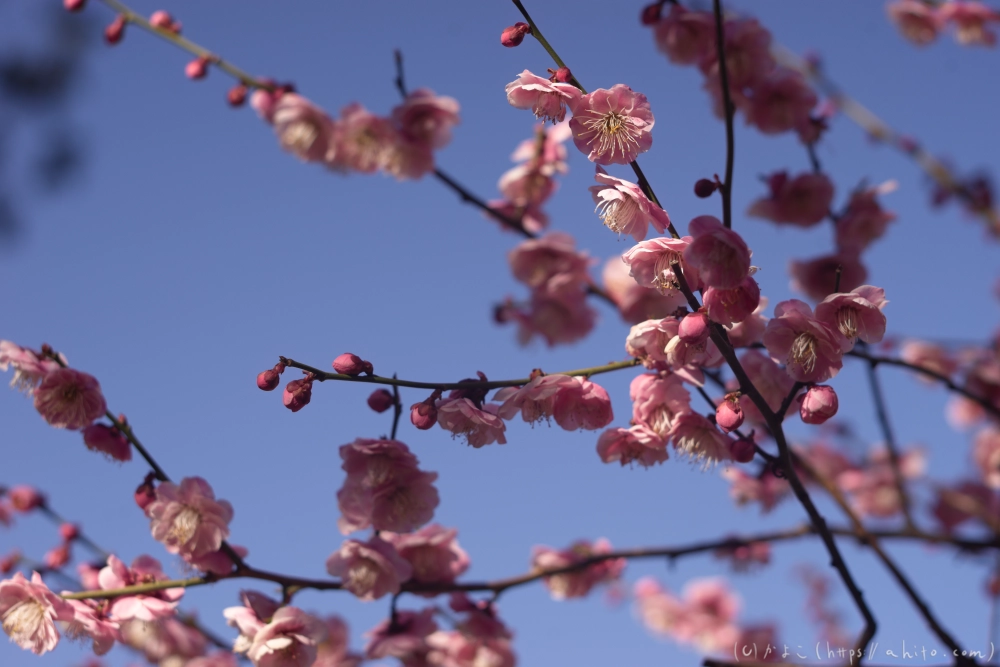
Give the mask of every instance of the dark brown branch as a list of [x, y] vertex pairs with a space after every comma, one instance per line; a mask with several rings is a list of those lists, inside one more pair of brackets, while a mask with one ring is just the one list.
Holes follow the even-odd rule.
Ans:
[[724, 36], [724, 22], [722, 13], [721, 0], [713, 0], [715, 20], [716, 46], [724, 110], [726, 133], [726, 159], [725, 176], [720, 188], [723, 205], [723, 223], [726, 228], [732, 228], [732, 189], [735, 145], [734, 136], [734, 116], [735, 110], [729, 85], [728, 69], [725, 57]]

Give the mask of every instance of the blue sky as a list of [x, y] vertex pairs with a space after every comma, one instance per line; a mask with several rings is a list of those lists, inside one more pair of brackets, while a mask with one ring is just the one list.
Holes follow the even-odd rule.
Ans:
[[[324, 560], [340, 543], [335, 494], [342, 481], [338, 445], [388, 432], [389, 419], [366, 408], [367, 387], [317, 384], [311, 405], [294, 415], [252, 381], [281, 354], [324, 368], [344, 350], [372, 359], [378, 373], [452, 382], [482, 370], [491, 378], [521, 377], [537, 366], [553, 372], [623, 358], [627, 326], [602, 305], [600, 324], [585, 342], [553, 349], [517, 346], [512, 330], [491, 323], [492, 303], [526, 293], [509, 275], [505, 253], [518, 242], [431, 179], [402, 183], [378, 176], [339, 177], [280, 152], [270, 130], [248, 109], [233, 111], [222, 102], [231, 82], [216, 71], [197, 84], [184, 79], [185, 53], [133, 29], [116, 49], [93, 45], [69, 125], [89, 151], [86, 168], [71, 191], [46, 199], [23, 188], [24, 235], [0, 253], [5, 302], [0, 337], [35, 347], [47, 341], [100, 380], [112, 410], [123, 413], [171, 476], [203, 475], [236, 509], [232, 542], [248, 546], [255, 566], [308, 576], [324, 576]], [[396, 104], [392, 51], [403, 49], [410, 87], [426, 86], [460, 101], [462, 120], [438, 164], [490, 199], [516, 145], [533, 131], [532, 115], [507, 106], [502, 88], [525, 68], [542, 73], [552, 62], [531, 39], [515, 50], [498, 45], [499, 30], [519, 19], [510, 2], [353, 3], [179, 2], [166, 7], [183, 22], [185, 34], [253, 73], [294, 81], [303, 94], [333, 112], [355, 100], [382, 114]], [[619, 547], [681, 544], [722, 535], [797, 525], [805, 517], [791, 502], [767, 516], [731, 505], [723, 479], [674, 459], [652, 470], [606, 467], [595, 454], [596, 435], [513, 422], [505, 445], [473, 450], [439, 429], [419, 433], [404, 423], [399, 436], [439, 478], [438, 522], [455, 528], [473, 563], [468, 578], [497, 578], [527, 570], [532, 546], [605, 536]], [[1000, 145], [994, 130], [996, 52], [956, 47], [948, 37], [921, 51], [904, 42], [887, 22], [881, 2], [729, 2], [757, 17], [793, 51], [818, 50], [833, 78], [894, 126], [967, 169], [992, 167]], [[997, 250], [978, 224], [953, 207], [931, 211], [925, 178], [916, 167], [838, 116], [819, 154], [837, 187], [837, 202], [860, 181], [899, 180], [900, 188], [883, 200], [899, 219], [866, 257], [871, 282], [886, 289], [890, 334], [983, 341], [996, 329]], [[579, 80], [590, 89], [624, 83], [648, 96], [656, 119], [653, 148], [640, 162], [666, 209], [682, 230], [695, 215], [719, 213], [717, 201], [694, 198], [692, 183], [724, 168], [724, 126], [712, 115], [697, 72], [669, 65], [637, 19], [640, 4], [580, 0], [571, 6], [546, 0], [527, 5]], [[175, 567], [130, 499], [147, 468], [137, 462], [116, 466], [85, 450], [78, 435], [49, 429], [22, 395], [0, 391], [4, 462], [0, 484], [34, 483], [48, 492], [52, 505], [125, 560], [147, 552]], [[626, 607], [608, 606], [598, 594], [582, 602], [554, 602], [538, 585], [506, 593], [498, 609], [514, 630], [520, 665], [697, 664], [697, 653], [648, 635]], [[734, 224], [752, 247], [762, 291], [773, 303], [789, 297], [787, 262], [825, 253], [831, 246], [830, 229], [782, 230], [741, 214], [764, 189], [757, 176], [778, 169], [807, 170], [806, 154], [791, 137], [761, 137], [737, 121]], [[804, 615], [805, 593], [791, 574], [795, 564], [828, 562], [818, 541], [776, 546], [772, 566], [757, 575], [732, 575], [710, 556], [628, 566], [627, 582], [650, 573], [676, 591], [692, 578], [725, 574], [743, 598], [742, 620], [776, 621], [787, 644], [813, 646], [818, 633]], [[978, 649], [987, 641], [986, 563], [941, 549], [894, 545], [890, 548], [961, 642]], [[932, 475], [950, 481], [969, 471], [968, 436], [951, 431], [943, 419], [945, 395], [886, 368], [883, 377], [900, 443], [926, 446]], [[571, 147], [570, 170], [548, 208], [554, 224], [602, 261], [631, 247], [599, 224], [588, 190], [594, 167]], [[940, 646], [869, 554], [845, 543], [848, 560], [880, 621], [879, 644]], [[386, 616], [388, 600], [362, 604], [346, 594], [305, 593], [295, 599], [305, 609], [344, 615], [359, 649], [363, 633]], [[849, 365], [835, 381], [842, 409], [866, 444], [880, 440], [860, 367]], [[235, 603], [240, 581], [190, 591], [183, 605], [229, 638], [220, 610]], [[0, 553], [16, 544], [37, 557], [57, 542], [54, 528], [35, 516], [0, 534]], [[71, 665], [86, 655], [68, 643], [41, 660], [0, 642], [0, 665]], [[4, 27], [4, 49], [38, 44], [34, 5]], [[612, 397], [619, 426], [628, 421], [628, 371], [600, 378]], [[853, 633], [861, 621], [839, 586], [833, 600]], [[94, 1], [87, 10], [101, 25], [113, 16]], [[34, 138], [24, 134], [12, 146], [26, 155]], [[145, 14], [164, 7], [143, 1], [134, 7]], [[116, 652], [109, 664], [125, 665], [130, 655]], [[404, 390], [407, 405], [426, 395]]]

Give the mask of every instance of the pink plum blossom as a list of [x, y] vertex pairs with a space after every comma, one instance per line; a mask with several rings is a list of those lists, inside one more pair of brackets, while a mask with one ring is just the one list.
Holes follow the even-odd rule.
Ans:
[[73, 430], [83, 429], [104, 414], [107, 409], [98, 381], [91, 375], [68, 368], [57, 368], [46, 373], [34, 392], [34, 407], [49, 424], [57, 428], [65, 428]]
[[1000, 430], [992, 426], [979, 432], [975, 438], [972, 452], [973, 460], [981, 475], [983, 482], [992, 489], [1000, 489]]
[[844, 251], [859, 253], [883, 236], [888, 226], [897, 217], [894, 213], [884, 210], [876, 199], [877, 195], [883, 194], [895, 188], [895, 182], [891, 181], [878, 187], [860, 190], [854, 193], [836, 223], [836, 240], [838, 248]]
[[888, 15], [904, 37], [917, 46], [923, 46], [935, 40], [942, 24], [941, 18], [936, 8], [919, 0], [895, 0], [886, 6]]
[[747, 318], [733, 325], [728, 331], [728, 338], [734, 348], [748, 347], [761, 341], [767, 320], [762, 314], [767, 307], [769, 300], [765, 297], [760, 297], [758, 305]]
[[311, 401], [311, 395], [313, 384], [315, 377], [312, 373], [307, 373], [303, 378], [291, 381], [287, 384], [282, 397], [283, 405], [294, 413], [300, 410]]
[[335, 149], [327, 154], [327, 165], [335, 169], [351, 169], [363, 173], [372, 173], [386, 166], [399, 141], [398, 132], [388, 119], [374, 115], [359, 104], [353, 102], [342, 109], [338, 127], [339, 131]]
[[685, 296], [676, 290], [666, 294], [661, 294], [657, 290], [639, 285], [629, 275], [627, 266], [616, 256], [611, 258], [605, 263], [602, 274], [605, 291], [617, 306], [623, 320], [630, 324], [636, 324], [647, 320], [664, 318], [686, 303]]
[[839, 290], [843, 292], [852, 290], [864, 284], [867, 277], [867, 271], [854, 251], [844, 251], [836, 254], [823, 256], [807, 261], [791, 261], [788, 269], [792, 277], [791, 287], [814, 301], [820, 301], [837, 291], [838, 277], [838, 269], [841, 269], [839, 280]]
[[717, 426], [700, 414], [692, 412], [687, 412], [678, 415], [671, 430], [670, 437], [675, 449], [682, 454], [686, 455], [694, 462], [703, 463], [703, 468], [708, 468], [721, 461], [727, 461], [731, 459], [730, 450], [730, 439], [718, 430]]
[[1000, 503], [994, 489], [975, 481], [966, 480], [948, 487], [940, 487], [936, 489], [936, 499], [931, 511], [934, 516], [945, 532], [950, 534], [960, 525], [973, 518], [995, 517], [1000, 511]]
[[409, 141], [434, 150], [442, 148], [450, 142], [452, 127], [459, 123], [459, 103], [451, 97], [437, 96], [431, 89], [421, 88], [410, 92], [401, 104], [393, 109], [392, 118], [403, 137]]
[[626, 341], [625, 348], [627, 353], [641, 361], [647, 369], [664, 369], [668, 368], [666, 352], [666, 346], [674, 337], [678, 335], [679, 323], [675, 317], [669, 317], [661, 320], [648, 320], [635, 325], [631, 329]]
[[413, 569], [409, 562], [400, 556], [393, 545], [377, 536], [373, 536], [367, 543], [356, 540], [346, 540], [339, 549], [328, 558], [326, 565], [328, 573], [332, 576], [340, 577], [344, 588], [362, 600], [367, 601], [378, 599], [389, 593], [399, 593], [400, 585], [411, 577]]
[[553, 409], [553, 416], [557, 424], [565, 430], [598, 430], [610, 424], [613, 419], [612, 405], [607, 392], [600, 386], [586, 378], [577, 376], [572, 378], [573, 384], [556, 393]]
[[637, 242], [645, 239], [650, 223], [661, 235], [670, 225], [670, 219], [666, 212], [646, 197], [639, 185], [609, 175], [602, 167], [597, 165], [595, 178], [600, 185], [590, 186], [589, 190], [597, 206], [597, 211], [602, 221], [609, 229], [618, 234], [631, 235]]
[[787, 496], [791, 490], [787, 481], [774, 475], [769, 468], [764, 468], [759, 475], [751, 475], [736, 467], [728, 467], [722, 471], [722, 475], [730, 484], [730, 496], [739, 507], [752, 502], [759, 502], [763, 513], [770, 512], [777, 504], [781, 500]]
[[687, 629], [687, 610], [683, 602], [674, 595], [664, 589], [653, 577], [643, 577], [636, 582], [633, 589], [637, 615], [644, 626], [652, 632], [669, 636], [680, 641], [684, 640], [691, 635]]
[[937, 15], [941, 21], [953, 23], [956, 28], [956, 36], [959, 43], [963, 45], [973, 45], [994, 46], [996, 42], [996, 33], [989, 28], [989, 24], [1000, 23], [1000, 13], [981, 2], [965, 0], [948, 0], [937, 8]]
[[[941, 346], [916, 340], [907, 340], [901, 345], [900, 356], [902, 360], [910, 364], [947, 377], [952, 375], [957, 370], [958, 362]], [[918, 372], [917, 376], [922, 380], [928, 383], [935, 383], [934, 379], [924, 376]]]
[[[564, 573], [547, 576], [542, 580], [553, 598], [559, 600], [584, 597], [597, 585], [618, 581], [627, 563], [623, 558], [608, 558], [583, 568]], [[534, 572], [562, 569], [612, 552], [612, 546], [606, 538], [600, 538], [592, 543], [584, 540], [574, 542], [568, 549], [560, 550], [545, 546], [537, 546], [533, 549], [531, 567]]]
[[0, 618], [4, 632], [9, 636], [11, 640], [23, 649], [30, 650], [38, 656], [54, 649], [59, 639], [59, 633], [56, 625], [57, 621], [72, 621], [74, 616], [73, 607], [50, 590], [43, 581], [39, 573], [33, 572], [30, 582], [19, 571], [11, 579], [0, 581]]
[[551, 419], [554, 414], [555, 404], [559, 393], [563, 391], [578, 392], [580, 386], [571, 376], [557, 375], [539, 375], [522, 387], [508, 387], [500, 390], [493, 399], [503, 402], [496, 415], [508, 421], [520, 413], [524, 421], [530, 423]]
[[669, 369], [687, 381], [697, 386], [703, 386], [704, 380], [703, 367], [710, 368], [719, 366], [723, 360], [722, 356], [714, 342], [707, 338], [699, 343], [688, 343], [683, 341], [679, 335], [672, 338], [668, 343], [665, 352]]
[[686, 314], [680, 321], [678, 327], [677, 334], [682, 341], [689, 344], [699, 344], [704, 342], [709, 338], [711, 331], [709, 321], [705, 313], [700, 311]]
[[770, 192], [768, 197], [756, 200], [747, 211], [747, 215], [766, 219], [776, 223], [807, 227], [817, 224], [827, 216], [834, 193], [833, 184], [824, 173], [803, 173], [791, 178], [784, 170], [768, 175], [767, 182]]
[[147, 661], [153, 664], [168, 665], [172, 662], [180, 662], [187, 667], [187, 660], [204, 655], [207, 648], [207, 640], [201, 631], [186, 624], [174, 617], [164, 617], [151, 622], [139, 620], [129, 620], [121, 623], [120, 632], [123, 643], [143, 653]]
[[794, 380], [801, 382], [822, 382], [835, 376], [842, 366], [843, 353], [850, 349], [851, 343], [837, 330], [816, 319], [810, 307], [802, 301], [793, 299], [779, 303], [775, 308], [775, 317], [768, 322], [763, 338], [764, 344], [773, 359], [784, 362], [788, 373]]
[[582, 96], [581, 92], [577, 87], [567, 83], [559, 83], [536, 75], [525, 69], [517, 79], [506, 86], [507, 101], [514, 107], [520, 109], [531, 109], [535, 117], [544, 121], [551, 120], [554, 124], [564, 121], [566, 110], [566, 105]]
[[764, 134], [771, 135], [790, 131], [809, 124], [810, 113], [817, 103], [817, 97], [801, 73], [785, 67], [776, 67], [764, 78], [756, 82], [749, 91], [749, 95], [740, 104], [745, 114], [747, 124], [754, 126]]
[[690, 412], [690, 394], [683, 385], [680, 376], [673, 374], [664, 376], [660, 374], [646, 373], [634, 378], [630, 385], [630, 398], [633, 402], [632, 421], [637, 425], [645, 427], [664, 440], [668, 439], [680, 415]]
[[42, 493], [33, 487], [28, 485], [18, 485], [6, 491], [6, 495], [12, 507], [18, 512], [25, 513], [45, 505], [46, 499]]
[[752, 315], [758, 307], [761, 299], [759, 286], [752, 276], [748, 275], [737, 287], [729, 289], [714, 287], [708, 287], [703, 293], [704, 307], [708, 317], [712, 321], [727, 327], [741, 323]]
[[362, 656], [349, 652], [349, 629], [345, 621], [337, 615], [330, 615], [322, 619], [327, 629], [327, 637], [317, 645], [317, 658], [311, 667], [359, 667], [363, 661]]
[[510, 156], [512, 161], [517, 162], [532, 161], [540, 171], [549, 175], [567, 172], [567, 150], [563, 144], [572, 136], [568, 120], [551, 126], [540, 124], [535, 126], [535, 136], [521, 142]]
[[110, 459], [123, 462], [131, 460], [132, 456], [131, 445], [125, 437], [116, 427], [95, 423], [83, 429], [84, 442], [88, 449], [103, 453]]
[[195, 657], [187, 661], [183, 667], [239, 667], [236, 656], [231, 652], [219, 650], [207, 655]]
[[430, 650], [427, 657], [428, 664], [443, 667], [477, 667], [481, 665], [491, 667], [515, 667], [517, 661], [507, 638], [482, 638], [455, 631], [439, 631], [429, 634], [427, 641]]
[[867, 343], [881, 343], [886, 327], [886, 319], [882, 310], [888, 302], [884, 297], [884, 289], [863, 284], [848, 293], [837, 293], [829, 296], [816, 306], [816, 318], [832, 329], [836, 329], [852, 343], [859, 339]]
[[201, 477], [183, 478], [179, 486], [168, 481], [160, 483], [156, 489], [156, 500], [146, 508], [153, 537], [163, 543], [169, 553], [178, 554], [188, 559], [200, 557], [218, 551], [229, 534], [229, 523], [234, 515], [231, 504], [223, 500], [216, 500], [211, 486]]
[[5, 372], [12, 366], [14, 370], [14, 374], [9, 385], [31, 396], [46, 374], [60, 368], [60, 364], [53, 359], [45, 358], [40, 354], [30, 349], [21, 347], [10, 341], [0, 339], [0, 370]]
[[720, 221], [712, 216], [699, 216], [692, 220], [689, 227], [692, 240], [684, 250], [684, 261], [696, 269], [704, 286], [728, 289], [738, 287], [750, 272], [750, 252], [740, 235], [724, 227]]
[[120, 638], [119, 628], [120, 624], [109, 619], [107, 614], [110, 603], [106, 600], [68, 600], [69, 605], [73, 608], [73, 619], [67, 623], [65, 631], [70, 638], [79, 638], [86, 637], [91, 639], [93, 653], [99, 656], [107, 653]]
[[287, 606], [277, 610], [269, 622], [257, 631], [251, 645], [247, 651], [247, 656], [253, 663], [255, 667], [311, 667], [317, 655], [317, 645], [326, 638], [327, 628], [323, 622], [295, 607]]
[[[150, 622], [173, 614], [178, 602], [184, 593], [184, 588], [170, 588], [155, 592], [117, 597], [112, 600], [108, 613], [109, 618], [119, 622], [134, 619], [139, 621]], [[140, 584], [157, 582], [170, 579], [163, 571], [159, 561], [147, 555], [138, 556], [128, 568], [117, 556], [110, 555], [106, 565], [98, 574], [98, 581], [102, 590], [113, 590]]]
[[691, 641], [703, 651], [720, 651], [734, 645], [740, 634], [735, 622], [740, 606], [740, 600], [725, 584], [723, 579], [712, 579], [700, 579], [689, 582], [684, 589], [683, 596], [687, 612], [686, 620]]
[[675, 295], [684, 303], [674, 271], [676, 266], [680, 265], [684, 278], [692, 290], [697, 290], [700, 286], [700, 279], [692, 267], [683, 260], [684, 252], [693, 239], [690, 235], [678, 239], [660, 237], [640, 242], [622, 255], [622, 260], [629, 268], [629, 275], [634, 278], [637, 284], [645, 287], [659, 289], [662, 293]]
[[649, 428], [641, 425], [635, 425], [630, 428], [614, 428], [604, 431], [598, 439], [597, 448], [598, 455], [603, 462], [610, 463], [617, 461], [623, 466], [636, 462], [643, 467], [650, 467], [655, 464], [661, 463], [669, 458], [667, 450], [667, 441]]
[[833, 388], [827, 385], [816, 385], [809, 388], [802, 399], [800, 407], [800, 416], [803, 422], [809, 424], [821, 424], [836, 415], [839, 405], [838, 397]]
[[321, 109], [305, 98], [295, 93], [288, 92], [281, 95], [276, 101], [271, 112], [271, 118], [281, 147], [306, 162], [316, 162], [325, 160], [328, 153], [334, 150], [335, 143], [334, 134], [336, 130], [333, 120]]
[[365, 649], [365, 656], [370, 659], [393, 658], [399, 659], [403, 665], [418, 667], [429, 664], [425, 660], [429, 649], [426, 638], [439, 629], [434, 619], [435, 608], [428, 608], [421, 611], [398, 611], [391, 617], [386, 619], [366, 634], [371, 639]]
[[226, 619], [227, 625], [237, 628], [240, 634], [234, 643], [234, 653], [246, 653], [252, 644], [257, 632], [265, 626], [275, 614], [280, 607], [279, 602], [255, 591], [240, 591], [240, 599], [243, 604], [239, 606], [229, 607], [223, 610], [223, 615]]
[[493, 443], [506, 444], [504, 422], [495, 412], [500, 408], [495, 404], [489, 404], [480, 409], [469, 398], [446, 398], [438, 402], [438, 423], [455, 436], [462, 435], [470, 446], [477, 448]]
[[[849, 469], [839, 474], [836, 479], [836, 484], [850, 495], [854, 510], [861, 516], [890, 517], [900, 513], [902, 505], [896, 485], [896, 477], [886, 449], [873, 451], [866, 466], [859, 469]], [[917, 449], [911, 449], [900, 454], [900, 471], [904, 480], [913, 479], [922, 475], [925, 468], [925, 458], [923, 452]]]
[[468, 569], [470, 562], [469, 556], [457, 543], [457, 530], [445, 528], [437, 524], [431, 524], [414, 533], [394, 533], [386, 531], [381, 532], [380, 536], [395, 547], [399, 555], [412, 566], [412, 582], [430, 584], [444, 584], [451, 583]]
[[532, 290], [528, 304], [518, 305], [509, 300], [497, 309], [497, 320], [501, 322], [514, 321], [518, 326], [518, 342], [525, 346], [536, 336], [541, 336], [549, 347], [563, 343], [571, 343], [585, 337], [595, 325], [596, 313], [588, 303], [587, 288], [591, 283], [590, 278], [584, 274], [559, 273], [555, 275], [541, 287]]
[[[752, 18], [735, 18], [724, 20], [724, 50], [730, 87], [736, 93], [754, 85], [769, 74], [775, 66], [775, 61], [771, 53], [771, 34]], [[719, 81], [717, 48], [709, 48], [705, 52], [699, 67], [710, 80]], [[714, 35], [711, 43], [714, 47]]]
[[770, 544], [766, 542], [756, 542], [742, 543], [736, 542], [732, 545], [719, 548], [714, 551], [714, 557], [721, 559], [729, 560], [734, 572], [746, 572], [756, 565], [765, 565], [770, 562], [771, 554]]
[[715, 49], [715, 28], [714, 17], [710, 12], [689, 10], [678, 4], [672, 4], [668, 13], [655, 26], [654, 31], [656, 46], [672, 63], [680, 65], [693, 65], [710, 56], [711, 50]]
[[513, 275], [516, 279], [529, 287], [535, 288], [543, 286], [556, 276], [562, 274], [578, 276], [581, 282], [589, 282], [588, 271], [591, 261], [587, 253], [576, 251], [574, 237], [564, 232], [551, 232], [540, 238], [525, 240], [508, 253], [508, 260]]
[[[204, 555], [199, 557], [193, 557], [187, 560], [187, 563], [197, 570], [221, 576], [227, 575], [233, 571], [234, 565], [232, 557], [224, 550], [221, 549]], [[239, 545], [230, 545], [231, 549], [241, 558], [245, 558], [249, 552], [247, 548]]]
[[630, 164], [639, 154], [649, 150], [652, 142], [651, 131], [654, 124], [654, 118], [646, 97], [623, 84], [616, 84], [610, 89], [598, 89], [568, 102], [574, 116], [570, 121], [574, 142], [579, 150], [588, 156], [589, 160], [598, 164]]
[[715, 417], [716, 423], [723, 432], [729, 433], [739, 428], [742, 424], [744, 420], [744, 415], [739, 400], [740, 396], [739, 392], [733, 392], [725, 396], [723, 400], [718, 403]]
[[501, 176], [498, 182], [498, 188], [506, 201], [523, 208], [535, 207], [539, 206], [549, 199], [556, 189], [558, 184], [551, 174], [547, 173], [532, 163], [524, 163], [511, 168]]
[[402, 442], [392, 440], [357, 439], [352, 443], [341, 446], [340, 453], [347, 477], [337, 496], [342, 517], [337, 521], [341, 532], [345, 534], [371, 526], [378, 530], [390, 530], [404, 532], [416, 529], [431, 519], [440, 499], [433, 483], [437, 478], [437, 473], [423, 472], [417, 468], [417, 459]]

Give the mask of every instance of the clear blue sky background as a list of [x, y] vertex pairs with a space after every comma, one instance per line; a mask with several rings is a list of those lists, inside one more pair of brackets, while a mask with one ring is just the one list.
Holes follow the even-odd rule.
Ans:
[[[4, 300], [0, 336], [32, 347], [47, 341], [100, 380], [112, 409], [125, 414], [171, 476], [203, 475], [235, 508], [232, 541], [248, 546], [255, 566], [308, 576], [324, 576], [324, 561], [343, 539], [336, 529], [341, 443], [388, 432], [389, 418], [365, 407], [368, 387], [317, 384], [311, 405], [294, 415], [253, 382], [281, 354], [323, 367], [344, 350], [370, 358], [380, 373], [451, 382], [483, 370], [490, 378], [521, 377], [537, 366], [553, 372], [622, 358], [627, 326], [602, 305], [600, 325], [586, 341], [565, 348], [517, 347], [513, 331], [491, 323], [491, 304], [524, 291], [509, 275], [505, 255], [517, 242], [433, 180], [402, 183], [378, 176], [340, 177], [281, 153], [270, 130], [250, 110], [232, 111], [222, 101], [231, 82], [215, 70], [203, 83], [184, 79], [185, 54], [133, 29], [117, 49], [94, 45], [72, 118], [90, 157], [78, 187], [56, 199], [24, 198], [27, 232], [0, 260]], [[499, 47], [499, 30], [520, 18], [509, 1], [359, 4], [355, 2], [174, 2], [167, 7], [184, 23], [184, 33], [252, 72], [294, 81], [305, 95], [334, 112], [354, 99], [383, 114], [394, 105], [392, 50], [404, 50], [410, 86], [425, 86], [460, 100], [463, 120], [438, 164], [489, 199], [513, 148], [533, 131], [532, 115], [507, 106], [502, 88], [523, 69], [542, 72], [553, 63], [532, 39], [516, 50]], [[439, 429], [419, 433], [404, 423], [399, 436], [439, 478], [438, 522], [455, 527], [473, 562], [469, 578], [501, 577], [525, 571], [532, 546], [606, 536], [619, 547], [681, 544], [731, 533], [795, 525], [805, 517], [791, 502], [763, 519], [756, 508], [733, 509], [724, 480], [675, 459], [650, 471], [603, 465], [595, 454], [596, 435], [514, 423], [507, 430], [508, 445], [472, 450]], [[967, 168], [996, 165], [997, 53], [957, 47], [950, 38], [921, 51], [902, 41], [885, 17], [881, 1], [727, 3], [756, 15], [793, 51], [819, 50], [835, 80], [891, 123]], [[819, 154], [837, 185], [838, 201], [861, 180], [898, 179], [901, 188], [884, 199], [899, 220], [867, 256], [871, 282], [887, 289], [890, 334], [984, 340], [996, 326], [997, 246], [956, 208], [930, 211], [924, 176], [900, 155], [871, 143], [845, 118], [836, 118]], [[718, 203], [694, 198], [693, 181], [724, 168], [724, 136], [695, 71], [670, 66], [637, 19], [641, 3], [537, 0], [528, 6], [582, 83], [592, 89], [624, 82], [647, 95], [656, 118], [653, 149], [640, 160], [665, 207], [683, 229], [696, 214], [718, 214]], [[178, 571], [130, 500], [146, 469], [139, 461], [117, 466], [84, 449], [79, 435], [48, 428], [21, 394], [3, 391], [2, 484], [34, 483], [48, 492], [52, 505], [126, 560], [150, 552]], [[515, 631], [520, 665], [695, 665], [698, 654], [648, 635], [627, 606], [611, 607], [598, 594], [583, 602], [553, 602], [539, 584], [504, 594], [499, 611]], [[824, 254], [831, 246], [830, 229], [779, 230], [741, 214], [763, 188], [756, 176], [777, 169], [806, 170], [806, 154], [791, 137], [763, 138], [738, 123], [734, 222], [753, 248], [761, 288], [773, 303], [789, 297], [787, 261]], [[977, 649], [987, 642], [986, 562], [944, 550], [891, 545], [892, 551], [961, 642]], [[827, 558], [817, 541], [775, 547], [773, 565], [760, 574], [729, 577], [743, 599], [743, 622], [777, 621], [785, 643], [810, 647], [817, 639], [791, 568], [806, 561], [826, 570]], [[887, 368], [884, 377], [900, 442], [926, 446], [931, 473], [949, 481], [969, 471], [968, 440], [943, 421], [944, 394]], [[844, 544], [851, 565], [880, 621], [880, 647], [940, 646], [869, 554]], [[571, 148], [570, 171], [549, 207], [555, 228], [570, 231], [595, 257], [606, 258], [630, 248], [600, 224], [588, 193], [594, 167]], [[305, 592], [295, 599], [302, 608], [344, 615], [360, 650], [363, 633], [386, 616], [389, 600], [364, 604], [345, 594]], [[859, 367], [850, 365], [835, 381], [842, 408], [866, 443], [880, 440]], [[676, 591], [693, 578], [727, 573], [725, 565], [706, 556], [628, 566], [627, 581], [652, 573]], [[183, 604], [229, 638], [221, 613], [245, 581], [189, 591]], [[37, 558], [56, 543], [55, 529], [37, 516], [0, 533], [0, 552], [18, 544]], [[5, 8], [4, 48], [37, 44], [39, 4]], [[69, 643], [41, 660], [0, 641], [0, 665], [78, 664], [85, 654]], [[628, 423], [627, 372], [599, 378], [612, 395], [618, 424]], [[853, 633], [861, 620], [837, 584], [832, 601]], [[86, 12], [108, 22], [112, 15], [94, 1]], [[135, 9], [148, 13], [163, 6], [140, 0]], [[132, 657], [116, 650], [109, 663], [123, 665]], [[32, 139], [23, 135], [13, 146], [26, 152]], [[404, 390], [407, 406], [425, 394]]]

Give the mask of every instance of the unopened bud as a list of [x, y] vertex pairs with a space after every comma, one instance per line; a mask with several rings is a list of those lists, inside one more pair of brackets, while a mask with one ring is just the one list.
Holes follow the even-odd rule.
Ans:
[[801, 399], [800, 416], [804, 423], [817, 425], [825, 422], [837, 413], [839, 405], [838, 398], [834, 389], [827, 385], [817, 385], [810, 388]]
[[145, 512], [147, 507], [156, 500], [156, 495], [154, 483], [155, 477], [155, 473], [148, 473], [143, 481], [136, 489], [134, 493], [134, 499], [138, 507]]
[[207, 74], [209, 60], [203, 56], [189, 62], [185, 68], [185, 75], [192, 80], [203, 79]]
[[527, 23], [519, 22], [504, 29], [501, 36], [501, 44], [506, 47], [515, 47], [522, 43], [524, 36], [531, 33], [531, 28]]
[[733, 459], [739, 463], [748, 463], [754, 459], [756, 453], [754, 444], [751, 439], [741, 438], [731, 442], [730, 447], [730, 453]]
[[312, 385], [315, 377], [311, 374], [307, 374], [304, 378], [292, 381], [286, 386], [283, 396], [283, 404], [293, 412], [297, 412], [310, 402], [311, 398]]
[[392, 394], [388, 391], [383, 389], [376, 390], [368, 397], [367, 402], [371, 409], [378, 413], [384, 412], [393, 406], [395, 402]]
[[20, 552], [15, 549], [0, 559], [0, 574], [9, 574], [20, 562], [22, 557]]
[[59, 569], [65, 566], [70, 561], [71, 555], [70, 547], [68, 543], [64, 543], [52, 549], [46, 553], [43, 560], [45, 565], [49, 568], [54, 569]]
[[640, 18], [642, 25], [653, 25], [660, 21], [662, 11], [663, 1], [659, 2], [655, 2], [646, 6], [642, 9]]
[[242, 106], [245, 102], [247, 97], [248, 91], [247, 87], [241, 83], [230, 89], [227, 94], [227, 101], [231, 106], [236, 107]]
[[345, 353], [338, 356], [333, 362], [332, 366], [337, 373], [346, 375], [355, 376], [365, 373], [370, 376], [373, 375], [373, 367], [371, 363], [362, 359], [356, 355], [351, 353]]
[[710, 328], [707, 316], [701, 312], [696, 312], [685, 315], [681, 320], [678, 327], [678, 337], [684, 342], [690, 344], [699, 344], [706, 340], [710, 334]]
[[744, 414], [739, 402], [739, 392], [734, 392], [727, 395], [719, 404], [716, 411], [716, 423], [722, 430], [728, 433], [739, 428], [742, 424], [744, 420]]
[[553, 80], [560, 83], [569, 83], [574, 78], [569, 68], [565, 67], [561, 67], [555, 71], [552, 76]]
[[64, 0], [64, 6], [66, 10], [73, 12], [79, 11], [83, 9], [87, 0]]
[[67, 542], [71, 542], [79, 537], [79, 528], [74, 524], [66, 522], [68, 523], [62, 523], [59, 528], [59, 532], [62, 539]]
[[181, 33], [181, 24], [173, 19], [173, 17], [166, 11], [160, 10], [153, 13], [148, 22], [154, 27], [177, 34]]
[[694, 191], [697, 197], [702, 198], [709, 198], [718, 188], [718, 184], [712, 180], [706, 179], [699, 179], [694, 186]]
[[433, 427], [437, 422], [437, 418], [438, 412], [435, 404], [441, 395], [441, 391], [435, 391], [432, 395], [422, 402], [414, 404], [410, 407], [411, 413], [410, 417], [412, 425], [421, 430], [427, 430]]
[[127, 22], [124, 15], [118, 15], [111, 24], [106, 27], [104, 33], [105, 41], [109, 44], [116, 44], [120, 42], [123, 37], [125, 26]]
[[124, 462], [132, 459], [131, 445], [127, 439], [117, 428], [99, 423], [94, 423], [87, 427], [83, 431], [84, 442], [88, 449], [102, 453], [114, 460]]
[[272, 391], [280, 384], [280, 376], [283, 372], [285, 368], [285, 364], [280, 362], [271, 369], [259, 373], [256, 380], [258, 388], [265, 391]]
[[8, 500], [14, 509], [21, 512], [29, 512], [45, 504], [45, 496], [32, 487], [24, 485], [11, 488], [7, 493]]

